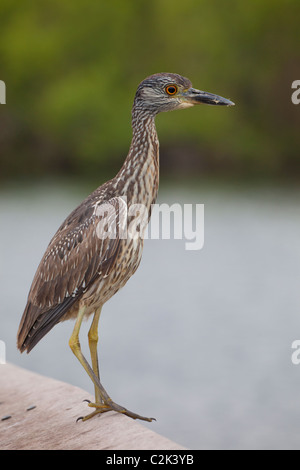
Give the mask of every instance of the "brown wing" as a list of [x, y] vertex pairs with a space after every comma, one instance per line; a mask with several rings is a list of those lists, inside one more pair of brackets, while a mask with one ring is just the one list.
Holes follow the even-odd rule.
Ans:
[[20, 323], [17, 343], [20, 350], [29, 352], [46, 333], [59, 321], [82, 296], [97, 279], [107, 276], [113, 267], [120, 244], [120, 229], [125, 219], [127, 207], [123, 199], [116, 197], [105, 202], [89, 204], [85, 201], [65, 221], [52, 239], [44, 255], [36, 272], [29, 294], [26, 307]]

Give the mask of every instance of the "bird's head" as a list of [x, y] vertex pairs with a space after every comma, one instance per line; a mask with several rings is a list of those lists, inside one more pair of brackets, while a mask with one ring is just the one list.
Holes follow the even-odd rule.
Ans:
[[177, 109], [181, 109], [193, 106], [197, 104], [202, 104], [232, 106], [233, 102], [220, 96], [206, 92], [193, 88], [190, 80], [177, 74], [169, 73], [158, 73], [148, 77], [139, 84], [134, 101], [134, 108], [155, 115], [159, 113]]

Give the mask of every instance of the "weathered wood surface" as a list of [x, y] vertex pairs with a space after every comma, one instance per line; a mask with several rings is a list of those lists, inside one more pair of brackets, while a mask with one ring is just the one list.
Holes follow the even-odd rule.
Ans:
[[108, 412], [85, 422], [81, 421], [75, 422], [78, 417], [86, 414], [91, 410], [83, 400], [87, 398], [93, 400], [92, 396], [80, 388], [36, 374], [10, 364], [0, 365], [0, 450], [6, 450], [27, 449], [42, 450], [62, 449], [67, 450], [142, 450], [177, 450], [184, 448], [147, 428], [142, 424], [127, 417], [114, 412]]

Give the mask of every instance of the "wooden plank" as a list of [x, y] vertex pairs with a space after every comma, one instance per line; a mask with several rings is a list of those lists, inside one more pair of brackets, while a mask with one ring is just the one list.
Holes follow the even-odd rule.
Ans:
[[47, 450], [105, 450], [179, 450], [185, 448], [177, 444], [145, 427], [141, 423], [114, 412], [109, 412], [86, 421], [75, 421], [78, 417], [88, 413], [90, 409], [83, 403], [84, 399], [94, 400], [90, 394], [79, 388], [23, 369], [11, 364], [0, 365], [0, 450], [7, 450]]

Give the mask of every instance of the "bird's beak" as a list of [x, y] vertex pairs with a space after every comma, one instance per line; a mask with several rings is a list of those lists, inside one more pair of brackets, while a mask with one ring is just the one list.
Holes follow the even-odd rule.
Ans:
[[216, 105], [229, 106], [233, 106], [236, 104], [231, 101], [227, 99], [220, 96], [203, 91], [191, 88], [182, 93], [182, 97], [186, 104], [192, 105], [204, 103], [202, 104]]

